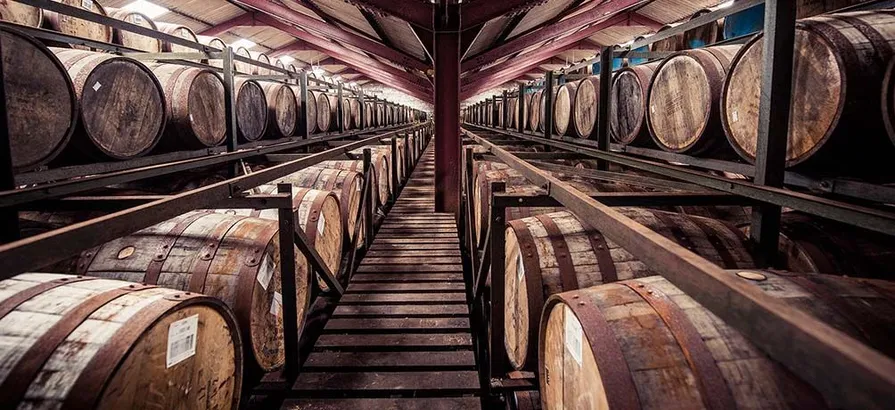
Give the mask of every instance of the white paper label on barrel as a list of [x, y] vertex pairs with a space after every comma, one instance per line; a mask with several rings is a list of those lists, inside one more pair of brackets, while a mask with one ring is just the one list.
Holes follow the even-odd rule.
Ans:
[[521, 281], [525, 275], [525, 271], [523, 259], [521, 253], [517, 258], [517, 268], [516, 266], [518, 280]]
[[134, 14], [132, 15], [133, 19], [133, 23], [138, 25], [143, 24], [143, 19], [141, 15], [137, 14]]
[[194, 315], [174, 322], [169, 325], [167, 344], [166, 368], [169, 368], [196, 354], [196, 349], [198, 325], [198, 315]]
[[737, 122], [738, 120], [738, 113], [735, 109], [733, 112], [732, 110], [732, 120], [733, 122]]
[[81, 5], [82, 8], [93, 11], [94, 1], [92, 0], [82, 0]]
[[572, 315], [570, 311], [566, 311], [566, 316], [564, 333], [565, 345], [570, 356], [575, 360], [578, 365], [581, 365], [582, 361], [582, 329], [578, 320]]
[[93, 86], [92, 88], [95, 92], [99, 90], [102, 86], [100, 82], [96, 82]]
[[274, 315], [275, 317], [279, 317], [280, 312], [282, 308], [282, 294], [278, 292], [274, 292], [274, 296], [271, 303], [270, 310], [270, 314]]
[[321, 212], [317, 225], [317, 230], [318, 236], [323, 236], [323, 234], [325, 227], [326, 221], [325, 217]]
[[275, 269], [275, 265], [273, 260], [269, 254], [264, 256], [257, 275], [256, 278], [261, 285], [263, 289], [267, 290]]

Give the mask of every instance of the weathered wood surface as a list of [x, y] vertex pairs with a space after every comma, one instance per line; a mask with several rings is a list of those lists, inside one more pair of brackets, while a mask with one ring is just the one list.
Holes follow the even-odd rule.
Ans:
[[535, 93], [531, 95], [531, 99], [529, 103], [529, 119], [530, 129], [534, 131], [540, 130], [542, 127], [542, 112], [543, 90], [540, 90]]
[[[649, 269], [626, 250], [606, 238], [596, 230], [585, 228], [575, 216], [568, 212], [558, 212], [512, 221], [506, 231], [505, 326], [505, 343], [511, 364], [518, 370], [535, 364], [538, 314], [551, 294], [617, 281], [654, 275]], [[625, 215], [720, 266], [731, 268], [750, 268], [754, 266], [744, 234], [731, 225], [710, 219], [637, 208], [617, 208]]]
[[296, 97], [290, 86], [285, 84], [268, 81], [264, 81], [260, 83], [266, 98], [266, 107], [268, 111], [268, 116], [267, 137], [277, 139], [292, 136], [296, 131], [298, 109]]
[[598, 118], [598, 112], [600, 85], [600, 76], [590, 76], [578, 82], [578, 84], [572, 110], [571, 127], [577, 137], [582, 138], [590, 138]]
[[[812, 388], [768, 357], [739, 333], [662, 277], [654, 276], [568, 292], [553, 296], [547, 303], [541, 323], [539, 365], [542, 401], [546, 408], [588, 408], [626, 405], [641, 408], [667, 408], [670, 399], [682, 408], [826, 408], [826, 403]], [[753, 286], [776, 298], [801, 309], [836, 328], [891, 355], [895, 307], [888, 283], [827, 275], [795, 274], [777, 271], [731, 270], [729, 274], [747, 286]]]
[[[159, 31], [191, 41], [198, 42], [198, 38], [195, 32], [185, 25], [157, 22], [156, 25]], [[168, 52], [189, 53], [194, 53], [198, 51], [196, 49], [168, 42], [164, 42], [162, 46], [162, 51]]]
[[[318, 110], [317, 99], [317, 94], [309, 90], [307, 93], [307, 125], [309, 134], [319, 132], [319, 127], [317, 121], [317, 114]], [[293, 91], [297, 98], [301, 98], [301, 91], [300, 86], [294, 86]]]
[[654, 145], [649, 133], [647, 123], [647, 91], [651, 79], [659, 62], [638, 65], [622, 69], [614, 76], [610, 99], [610, 130], [612, 138], [617, 142], [623, 145], [648, 146]]
[[[342, 408], [416, 408], [423, 404], [428, 409], [478, 408], [480, 401], [460, 399], [458, 395], [479, 393], [479, 380], [476, 371], [462, 269], [458, 257], [451, 257], [453, 263], [445, 264], [433, 257], [412, 251], [428, 248], [427, 242], [445, 239], [415, 230], [412, 237], [397, 235], [392, 239], [383, 239], [382, 231], [374, 240], [370, 253], [361, 263], [358, 274], [353, 277], [293, 388], [304, 398], [285, 403], [287, 407], [335, 409]], [[396, 205], [423, 204], [433, 208], [403, 213], [389, 212], [385, 225], [404, 227], [406, 219], [453, 221], [452, 215], [434, 213], [434, 190], [404, 190]], [[430, 173], [434, 168], [434, 152], [429, 148], [409, 181], [413, 186], [432, 185]], [[453, 232], [453, 243], [439, 245], [439, 250], [459, 253], [459, 241]], [[400, 259], [407, 263], [397, 265], [379, 264], [373, 258]], [[401, 238], [411, 239], [416, 243], [395, 245]], [[411, 397], [424, 394], [428, 399], [419, 402]]]
[[713, 154], [729, 149], [729, 145], [724, 137], [720, 117], [721, 95], [724, 79], [732, 60], [740, 46], [732, 45], [690, 50], [678, 53], [666, 59], [657, 67], [650, 84], [647, 103], [648, 109], [647, 115], [649, 130], [654, 140], [663, 150], [694, 155]]
[[[337, 197], [340, 209], [337, 220], [329, 220], [341, 225], [343, 230], [342, 236], [346, 243], [354, 239], [354, 233], [356, 224], [364, 220], [357, 218], [357, 211], [360, 206], [361, 194], [361, 189], [363, 182], [362, 174], [353, 171], [315, 167], [310, 167], [282, 178], [274, 183], [289, 183], [296, 187], [309, 188], [333, 192]], [[363, 229], [360, 230], [359, 240], [363, 239]]]
[[[113, 35], [112, 40], [114, 43], [146, 52], [157, 53], [162, 51], [162, 41], [158, 39], [134, 33], [130, 31], [113, 28]], [[154, 21], [143, 14], [139, 12], [129, 10], [112, 8], [105, 8], [110, 17], [153, 30], [158, 30]]]
[[571, 82], [563, 85], [559, 89], [554, 100], [554, 132], [558, 135], [566, 135], [570, 129], [570, 124], [574, 129], [574, 123], [572, 120], [572, 112], [576, 98], [577, 88], [577, 83]]
[[[43, 11], [43, 25], [47, 28], [66, 34], [103, 42], [112, 42], [112, 27], [97, 23], [46, 10]], [[96, 14], [107, 15], [105, 9], [97, 2], [93, 1], [71, 0], [52, 0], [73, 7], [77, 7]], [[71, 47], [84, 50], [90, 49], [84, 46], [77, 45]]]
[[[390, 177], [388, 173], [387, 158], [385, 155], [377, 155], [373, 154], [371, 166], [372, 166], [371, 181], [373, 188], [372, 192], [376, 206], [383, 206], [388, 199], [389, 191], [389, 183]], [[331, 161], [325, 161], [315, 165], [320, 168], [339, 169], [353, 171], [363, 175], [363, 160], [335, 160]]]
[[[269, 57], [265, 53], [250, 51], [251, 58], [257, 62], [269, 65], [273, 65]], [[267, 68], [254, 65], [252, 68], [252, 73], [255, 75], [272, 75], [275, 73], [273, 71]]]
[[162, 85], [165, 96], [168, 121], [160, 148], [171, 151], [190, 149], [198, 149], [220, 145], [226, 137], [226, 126], [223, 83], [214, 71], [175, 64], [150, 64], [150, 68]]
[[247, 80], [243, 78], [236, 78], [234, 81], [234, 89], [237, 90], [236, 103], [236, 110], [238, 133], [239, 138], [244, 142], [250, 142], [260, 140], [264, 135], [268, 125], [269, 112], [265, 93], [260, 84], [253, 80]]
[[[246, 346], [246, 369], [251, 373], [276, 370], [284, 364], [283, 329], [281, 299], [280, 258], [277, 223], [271, 220], [203, 211], [194, 211], [81, 253], [75, 270], [79, 274], [151, 284], [184, 291], [204, 293], [220, 299], [234, 311]], [[307, 261], [296, 247], [296, 299], [298, 303], [298, 328], [302, 327], [305, 311], [309, 302], [309, 274]]]
[[[224, 41], [217, 37], [207, 36], [201, 35], [197, 35], [198, 41], [202, 44], [220, 50], [224, 50], [227, 48], [227, 44]], [[208, 64], [214, 67], [221, 68], [223, 67], [223, 60], [219, 59], [207, 59], [202, 62]]]
[[[0, 331], [4, 335], [3, 364], [0, 368], [0, 405], [4, 408], [219, 408], [238, 408], [242, 375], [242, 348], [233, 313], [218, 300], [207, 296], [116, 280], [89, 278], [58, 274], [26, 273], [0, 282]], [[169, 329], [185, 327], [184, 337], [172, 339]], [[197, 324], [190, 332], [190, 322]]]
[[[392, 160], [391, 151], [391, 145], [374, 145], [362, 147], [349, 152], [356, 157], [356, 158], [363, 159], [363, 151], [367, 148], [371, 148], [371, 156], [372, 164], [376, 170], [377, 178], [377, 183], [380, 185], [379, 190], [380, 199], [383, 203], [388, 199], [388, 195], [394, 192], [395, 188], [392, 186], [391, 175]], [[383, 187], [388, 190], [385, 193]], [[381, 194], [386, 193], [386, 195]]]
[[[651, 51], [660, 52], [675, 52], [684, 49], [683, 40], [683, 33], [652, 43], [651, 47]], [[674, 27], [670, 25], [666, 25], [657, 30], [657, 34]]]
[[0, 20], [8, 21], [14, 23], [32, 27], [41, 27], [43, 20], [43, 9], [12, 1], [1, 3], [0, 6]]
[[[684, 47], [689, 49], [706, 47], [712, 45], [723, 38], [723, 19], [713, 21], [703, 25], [688, 30], [683, 33], [683, 43]], [[711, 12], [709, 9], [702, 9], [693, 14], [689, 20], [695, 19]]]
[[337, 96], [319, 93], [317, 97], [317, 124], [320, 132], [329, 132], [338, 130], [338, 107], [339, 101]]
[[[7, 123], [13, 168], [23, 170], [38, 167], [52, 160], [66, 147], [76, 126], [78, 105], [74, 88], [65, 67], [51, 51], [35, 39], [16, 31], [0, 29], [0, 41], [2, 45], [3, 78], [6, 96]], [[19, 3], [8, 3], [5, 7], [18, 9]]]
[[[891, 174], [883, 164], [895, 154], [891, 140], [886, 138], [886, 129], [880, 106], [880, 91], [884, 85], [886, 63], [895, 56], [891, 46], [895, 40], [895, 16], [888, 11], [876, 12], [858, 12], [819, 16], [799, 21], [796, 31], [792, 106], [801, 108], [792, 109], [786, 155], [787, 167], [800, 166], [826, 174], [862, 174], [876, 177]], [[744, 46], [734, 60], [723, 94], [722, 117], [725, 133], [737, 153], [747, 161], [754, 162], [756, 153], [759, 96], [758, 83], [762, 72], [763, 38], [759, 35]]]
[[[66, 68], [72, 82], [79, 102], [80, 118], [71, 146], [81, 154], [98, 159], [130, 159], [147, 153], [154, 147], [161, 137], [166, 120], [165, 100], [163, 89], [153, 73], [142, 63], [129, 58], [103, 53], [69, 49], [50, 48]], [[84, 161], [83, 157], [76, 160]]]
[[[234, 68], [237, 72], [249, 75], [253, 74], [255, 69], [254, 65], [245, 62], [234, 60]], [[244, 47], [238, 47], [234, 49], [234, 53], [238, 56], [243, 57], [249, 59], [253, 59], [252, 55], [250, 51]]]

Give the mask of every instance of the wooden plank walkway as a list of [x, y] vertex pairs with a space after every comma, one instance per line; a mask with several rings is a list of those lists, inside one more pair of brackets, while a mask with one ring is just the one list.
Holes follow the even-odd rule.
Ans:
[[282, 408], [295, 409], [409, 409], [444, 410], [480, 408], [480, 386], [473, 349], [457, 229], [453, 214], [434, 213], [434, 152], [430, 146], [425, 152], [407, 184], [379, 230], [373, 243], [310, 355], [293, 387], [304, 398], [287, 400]]

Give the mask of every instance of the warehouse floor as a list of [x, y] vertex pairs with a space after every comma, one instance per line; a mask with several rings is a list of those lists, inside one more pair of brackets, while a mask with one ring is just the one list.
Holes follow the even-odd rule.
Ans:
[[307, 399], [288, 400], [283, 407], [307, 409], [364, 409], [368, 408], [435, 409], [470, 409], [479, 407], [479, 378], [475, 363], [456, 224], [452, 214], [434, 212], [434, 150], [429, 146], [378, 233], [371, 247], [307, 360], [293, 388]]

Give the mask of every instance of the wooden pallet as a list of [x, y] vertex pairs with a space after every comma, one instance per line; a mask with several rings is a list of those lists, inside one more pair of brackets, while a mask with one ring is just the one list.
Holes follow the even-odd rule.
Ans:
[[475, 362], [456, 223], [452, 214], [434, 213], [434, 153], [430, 147], [425, 152], [407, 184], [379, 230], [371, 247], [315, 345], [292, 389], [299, 398], [284, 401], [283, 409], [412, 409], [443, 410], [480, 408], [480, 383]]

